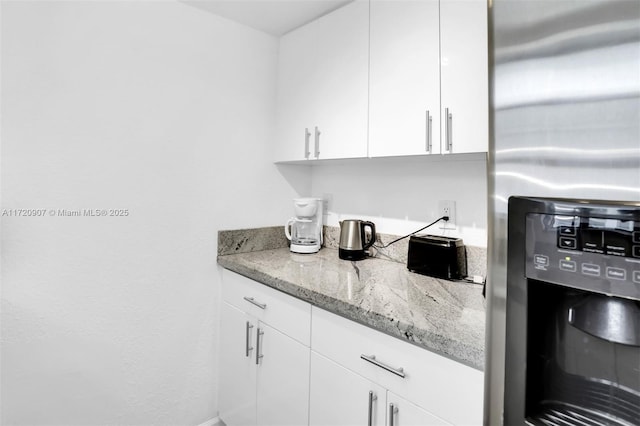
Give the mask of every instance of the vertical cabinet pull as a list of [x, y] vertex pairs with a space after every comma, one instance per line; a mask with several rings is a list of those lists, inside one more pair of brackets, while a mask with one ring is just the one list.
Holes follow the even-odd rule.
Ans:
[[426, 110], [426, 127], [425, 132], [426, 130], [425, 141], [425, 149], [427, 153], [432, 153], [432, 117], [429, 112], [429, 110]]
[[368, 408], [368, 421], [367, 426], [372, 426], [373, 424], [373, 405], [375, 400], [377, 400], [377, 396], [372, 392], [374, 391], [369, 391]]
[[309, 128], [305, 128], [305, 149], [304, 158], [307, 159], [309, 158], [310, 154], [309, 147], [310, 137], [311, 135], [308, 129]]
[[320, 152], [319, 148], [320, 140], [320, 136], [321, 132], [319, 130], [317, 126], [315, 128], [315, 137], [314, 154], [315, 158], [319, 158], [319, 154]]
[[398, 413], [398, 408], [392, 403], [390, 403], [389, 406], [389, 421], [388, 425], [390, 426], [394, 426], [395, 424], [394, 419], [395, 421], [395, 414]]
[[257, 331], [256, 348], [256, 365], [260, 365], [260, 359], [264, 357], [261, 353], [261, 336], [263, 336], [265, 332], [258, 327]]
[[248, 320], [246, 323], [246, 357], [250, 357], [250, 351], [254, 349], [250, 345], [250, 339], [251, 339], [250, 335], [250, 331], [253, 327], [253, 326]]
[[452, 114], [453, 113], [449, 112], [449, 108], [446, 108], [445, 111], [446, 123], [445, 127], [446, 133], [446, 149], [450, 154], [452, 151]]

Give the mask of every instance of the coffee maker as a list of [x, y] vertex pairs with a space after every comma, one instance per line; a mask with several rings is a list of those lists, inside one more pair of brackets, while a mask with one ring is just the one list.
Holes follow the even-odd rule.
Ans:
[[314, 198], [299, 198], [293, 200], [295, 217], [289, 219], [284, 228], [287, 239], [291, 242], [290, 247], [290, 252], [301, 253], [315, 253], [319, 251], [323, 242], [323, 223], [322, 225], [323, 210], [322, 199]]

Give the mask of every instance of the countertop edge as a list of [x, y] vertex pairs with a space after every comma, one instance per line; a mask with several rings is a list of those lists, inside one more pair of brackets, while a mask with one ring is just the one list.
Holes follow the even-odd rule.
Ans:
[[[484, 371], [484, 353], [476, 348], [468, 345], [463, 342], [432, 333], [426, 333], [411, 325], [377, 313], [363, 310], [356, 306], [320, 293], [305, 289], [293, 283], [234, 262], [233, 255], [222, 255], [217, 257], [217, 263], [224, 268], [256, 281], [325, 310], [373, 329], [435, 353], [480, 371]], [[416, 340], [416, 334], [421, 335], [420, 341]], [[384, 324], [388, 327], [379, 327], [375, 324]], [[465, 354], [470, 356], [462, 358], [458, 354]]]

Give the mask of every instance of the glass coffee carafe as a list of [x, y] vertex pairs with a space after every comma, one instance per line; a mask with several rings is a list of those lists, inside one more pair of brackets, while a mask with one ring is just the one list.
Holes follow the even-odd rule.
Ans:
[[294, 207], [296, 216], [288, 220], [285, 226], [285, 234], [290, 243], [290, 251], [298, 253], [315, 253], [320, 250], [322, 243], [322, 200], [314, 198], [303, 198], [294, 200]]

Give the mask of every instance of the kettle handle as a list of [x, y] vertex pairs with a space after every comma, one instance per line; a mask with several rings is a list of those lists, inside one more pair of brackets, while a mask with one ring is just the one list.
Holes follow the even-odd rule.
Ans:
[[285, 236], [290, 242], [292, 237], [290, 231], [290, 226], [295, 220], [294, 218], [290, 218], [284, 226]]
[[365, 243], [363, 243], [363, 250], [365, 250], [369, 248], [375, 243], [376, 239], [376, 232], [374, 223], [367, 221], [362, 221], [360, 225], [361, 225], [361, 233], [363, 236], [363, 241], [366, 235], [365, 230], [365, 228], [369, 228], [371, 232], [371, 236], [369, 240]]

